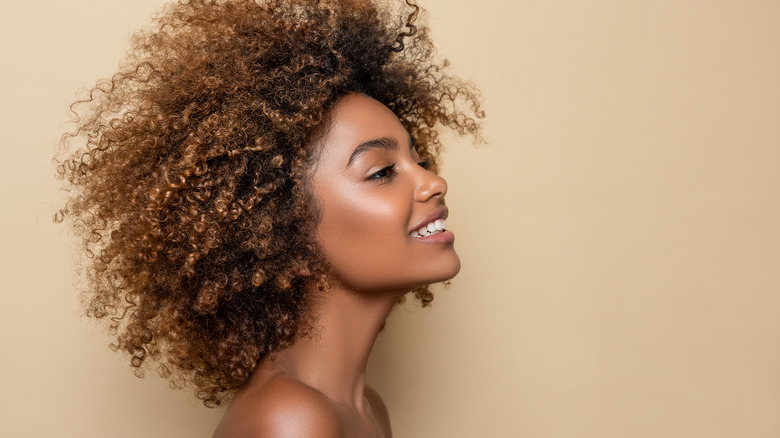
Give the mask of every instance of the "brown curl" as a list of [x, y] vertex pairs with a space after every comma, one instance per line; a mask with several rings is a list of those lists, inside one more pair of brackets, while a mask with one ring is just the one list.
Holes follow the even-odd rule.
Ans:
[[[361, 92], [388, 106], [414, 138], [419, 155], [435, 164], [440, 148], [437, 128], [478, 136], [479, 99], [471, 86], [446, 73], [447, 62], [437, 62], [425, 26], [417, 22], [420, 9], [412, 1], [407, 20], [393, 20], [391, 10], [367, 0], [189, 0], [170, 5], [157, 17], [155, 29], [135, 35], [131, 50], [119, 72], [92, 88], [88, 97], [73, 104], [77, 128], [62, 138], [65, 144], [79, 143], [57, 169], [71, 195], [57, 219], [70, 218], [89, 258], [85, 296], [87, 315], [107, 321], [116, 338], [115, 348], [127, 353], [139, 376], [150, 361], [177, 386], [191, 385], [209, 407], [227, 401], [246, 381], [260, 359], [287, 346], [310, 329], [311, 291], [327, 290], [327, 265], [312, 238], [317, 215], [307, 195], [305, 176], [313, 155], [307, 147], [340, 96]], [[433, 299], [426, 286], [414, 292], [424, 306]]]

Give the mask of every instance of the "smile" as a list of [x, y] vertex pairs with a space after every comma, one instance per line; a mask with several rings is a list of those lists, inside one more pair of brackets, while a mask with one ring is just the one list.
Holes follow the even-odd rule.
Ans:
[[418, 229], [411, 232], [410, 235], [412, 237], [424, 237], [443, 232], [446, 228], [447, 230], [446, 225], [442, 219], [438, 219]]

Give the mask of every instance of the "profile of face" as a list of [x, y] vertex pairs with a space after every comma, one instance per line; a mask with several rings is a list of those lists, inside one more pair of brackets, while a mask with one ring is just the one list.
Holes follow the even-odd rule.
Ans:
[[316, 238], [331, 266], [337, 284], [357, 292], [407, 292], [424, 285], [450, 279], [459, 272], [460, 262], [453, 245], [455, 235], [442, 227], [448, 211], [444, 204], [447, 185], [444, 179], [428, 170], [413, 147], [412, 139], [393, 112], [378, 101], [364, 95], [352, 94], [340, 99], [332, 111], [329, 127], [316, 144], [318, 157], [309, 179], [311, 190], [320, 210], [320, 220], [316, 229]]

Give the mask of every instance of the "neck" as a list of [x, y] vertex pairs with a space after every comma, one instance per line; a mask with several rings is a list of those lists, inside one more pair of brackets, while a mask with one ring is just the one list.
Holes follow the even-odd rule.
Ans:
[[293, 346], [279, 353], [274, 361], [285, 371], [302, 382], [322, 392], [336, 402], [352, 404], [362, 409], [367, 362], [376, 338], [393, 306], [402, 293], [361, 294], [340, 286], [335, 285], [315, 303], [313, 310], [315, 318], [314, 327], [311, 336], [299, 338]]

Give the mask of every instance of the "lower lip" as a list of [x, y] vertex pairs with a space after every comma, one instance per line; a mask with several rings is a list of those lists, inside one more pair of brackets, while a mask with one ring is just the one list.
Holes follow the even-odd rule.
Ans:
[[444, 230], [444, 231], [430, 235], [426, 236], [416, 237], [410, 237], [414, 240], [422, 242], [431, 243], [452, 243], [454, 240], [454, 233], [448, 230]]

